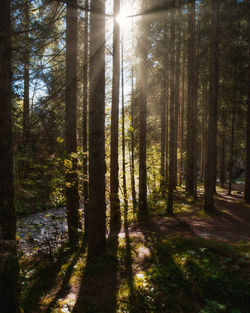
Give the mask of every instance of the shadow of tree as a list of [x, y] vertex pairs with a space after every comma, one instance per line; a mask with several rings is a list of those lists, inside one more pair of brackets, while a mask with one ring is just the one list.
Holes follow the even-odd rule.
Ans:
[[66, 263], [72, 254], [72, 250], [69, 249], [67, 245], [63, 245], [58, 251], [55, 256], [56, 262], [54, 262], [50, 259], [46, 259], [42, 258], [37, 261], [36, 268], [33, 274], [29, 279], [33, 283], [29, 288], [25, 287], [22, 301], [22, 305], [25, 312], [29, 313], [30, 312], [40, 312], [38, 307], [40, 300], [43, 296], [47, 294], [56, 286], [58, 282], [57, 278], [62, 266]]
[[119, 228], [110, 231], [106, 253], [98, 257], [87, 259], [87, 263], [82, 277], [80, 290], [78, 296], [78, 298], [72, 311], [72, 313], [115, 313], [117, 305], [117, 292], [119, 285], [118, 262], [117, 253], [119, 242], [118, 237], [120, 230]]
[[125, 257], [125, 264], [126, 278], [128, 283], [129, 293], [129, 307], [132, 308], [134, 307], [133, 301], [134, 297], [134, 288], [135, 290], [134, 283], [133, 265], [132, 252], [131, 245], [131, 241], [129, 233], [128, 211], [128, 206], [126, 205], [125, 204], [124, 213], [124, 223], [125, 243], [125, 250], [126, 248]]
[[71, 277], [75, 266], [80, 256], [85, 252], [87, 245], [85, 241], [84, 244], [77, 250], [73, 256], [72, 260], [70, 262], [69, 266], [68, 266], [63, 278], [60, 288], [57, 292], [53, 299], [48, 306], [46, 310], [46, 313], [50, 313], [55, 304], [57, 303], [58, 299], [63, 299], [69, 292], [69, 287], [70, 289], [69, 282]]
[[[198, 312], [202, 309], [207, 312], [211, 312], [217, 308], [227, 308], [227, 312], [240, 307], [244, 310], [249, 306], [249, 291], [245, 292], [248, 281], [240, 277], [236, 272], [231, 270], [231, 266], [233, 266], [238, 262], [232, 255], [232, 247], [200, 238], [183, 238], [179, 236], [166, 236], [163, 239], [159, 234], [150, 232], [143, 228], [142, 231], [145, 241], [145, 245], [150, 249], [151, 255], [151, 259], [148, 264], [148, 268], [145, 268], [142, 275], [145, 279], [136, 291], [136, 298], [135, 303], [139, 304], [133, 312], [139, 313], [142, 312], [174, 312], [178, 313], [187, 312]], [[225, 262], [232, 262], [230, 266], [225, 266]]]

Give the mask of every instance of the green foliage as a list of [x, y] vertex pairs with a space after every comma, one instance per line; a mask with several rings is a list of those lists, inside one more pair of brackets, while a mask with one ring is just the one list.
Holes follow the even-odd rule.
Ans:
[[18, 215], [24, 215], [43, 210], [49, 207], [56, 207], [63, 206], [65, 202], [64, 193], [64, 173], [63, 162], [61, 158], [55, 156], [55, 154], [43, 155], [37, 159], [31, 152], [24, 154], [21, 153], [17, 155], [16, 162], [21, 170], [16, 177], [15, 183], [16, 191], [16, 210]]
[[250, 295], [250, 281], [242, 274], [241, 259], [233, 246], [226, 245], [199, 239], [184, 239], [177, 237], [171, 237], [161, 241], [154, 236], [150, 236], [147, 244], [150, 249], [152, 257], [149, 268], [136, 274], [135, 277], [135, 289], [127, 312], [196, 312], [205, 313], [228, 312], [248, 312]]

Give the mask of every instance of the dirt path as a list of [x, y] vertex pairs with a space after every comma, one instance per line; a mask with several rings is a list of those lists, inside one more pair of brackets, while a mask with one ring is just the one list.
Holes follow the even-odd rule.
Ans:
[[181, 214], [177, 214], [173, 217], [156, 217], [148, 222], [146, 221], [130, 227], [129, 231], [132, 236], [141, 231], [146, 232], [153, 232], [161, 234], [176, 234], [194, 237], [198, 237], [220, 241], [227, 242], [250, 241], [250, 206], [248, 206], [244, 203], [242, 195], [228, 195], [226, 190], [220, 189], [218, 193], [215, 197], [215, 204], [217, 209], [216, 213], [210, 216], [202, 216], [201, 211], [202, 206], [200, 203], [196, 206], [191, 206], [191, 210]]

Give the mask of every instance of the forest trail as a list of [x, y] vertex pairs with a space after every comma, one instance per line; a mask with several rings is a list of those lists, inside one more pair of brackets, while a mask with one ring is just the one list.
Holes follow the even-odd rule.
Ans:
[[[227, 190], [219, 188], [219, 189], [215, 197], [215, 204], [217, 211], [213, 215], [209, 216], [204, 215], [201, 211], [202, 205], [202, 200], [201, 191], [199, 192], [198, 203], [194, 204], [185, 204], [185, 199], [178, 196], [179, 202], [183, 201], [182, 205], [192, 208], [190, 210], [186, 209], [181, 212], [181, 210], [173, 217], [166, 217], [158, 216], [149, 221], [142, 222], [134, 225], [129, 228], [129, 231], [131, 235], [142, 230], [145, 232], [153, 232], [163, 236], [167, 234], [172, 235], [178, 235], [190, 237], [195, 237], [220, 241], [227, 242], [250, 241], [250, 206], [245, 204], [243, 198], [242, 194], [236, 194], [228, 195]], [[243, 185], [234, 185], [234, 191], [241, 191]]]

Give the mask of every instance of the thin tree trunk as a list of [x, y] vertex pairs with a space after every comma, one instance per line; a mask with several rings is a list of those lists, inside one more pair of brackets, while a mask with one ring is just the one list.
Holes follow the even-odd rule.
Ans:
[[169, 103], [170, 101], [169, 97], [170, 93], [169, 89], [170, 83], [170, 73], [169, 66], [167, 67], [167, 71], [166, 78], [167, 76], [166, 87], [166, 109], [165, 107], [166, 115], [166, 127], [165, 125], [166, 132], [166, 136], [165, 134], [166, 139], [165, 150], [166, 148], [165, 157], [165, 177], [166, 183], [168, 183], [169, 177]]
[[[118, 125], [119, 119], [119, 99], [120, 77], [120, 27], [118, 22], [114, 17], [113, 38], [113, 70], [112, 93], [112, 100], [111, 123], [111, 149], [110, 172], [110, 198], [111, 220], [111, 227], [117, 226], [119, 229], [120, 225], [120, 203], [118, 191], [119, 191], [119, 182], [118, 149], [118, 145], [119, 129]], [[120, 0], [114, 0], [114, 14], [115, 18], [119, 13], [120, 11]]]
[[205, 163], [206, 147], [206, 117], [207, 113], [206, 106], [206, 89], [207, 91], [206, 84], [206, 80], [204, 77], [203, 81], [202, 92], [202, 123], [201, 142], [201, 156], [200, 175], [200, 182], [204, 182]]
[[174, 120], [175, 114], [174, 115], [175, 91], [174, 81], [175, 65], [174, 59], [175, 43], [175, 1], [173, 1], [173, 7], [170, 14], [171, 14], [171, 28], [170, 33], [171, 31], [170, 45], [171, 49], [170, 56], [170, 135], [169, 158], [169, 174], [168, 189], [167, 212], [168, 216], [173, 214], [173, 200], [174, 178], [174, 144], [175, 130], [174, 128], [175, 124]]
[[189, 3], [188, 28], [189, 37], [188, 42], [188, 117], [187, 148], [187, 165], [186, 186], [186, 190], [188, 195], [195, 196], [195, 167], [196, 169], [195, 162], [195, 148], [196, 134], [195, 130], [196, 124], [195, 116], [196, 88], [196, 77], [195, 42], [195, 1], [191, 0]]
[[174, 111], [175, 117], [175, 129], [174, 146], [175, 144], [174, 153], [174, 189], [175, 187], [176, 189], [179, 170], [179, 145], [180, 143], [178, 139], [179, 139], [179, 122], [180, 100], [180, 15], [180, 4], [179, 0], [176, 0], [176, 9], [177, 7], [176, 14], [176, 52], [175, 73], [175, 113]]
[[[105, 1], [101, 0], [91, 0], [90, 27], [90, 63], [89, 67], [90, 75], [90, 92], [89, 115], [89, 198], [88, 243], [88, 257], [92, 257], [101, 253], [106, 249], [106, 213], [105, 190], [105, 103], [105, 15]], [[98, 16], [95, 12], [99, 12]]]
[[121, 76], [122, 96], [122, 161], [123, 181], [123, 193], [125, 209], [127, 212], [128, 206], [127, 192], [126, 173], [126, 161], [125, 154], [126, 150], [125, 141], [125, 116], [124, 89], [124, 56], [123, 35], [122, 33], [121, 46]]
[[16, 220], [14, 200], [13, 162], [13, 149], [12, 126], [11, 84], [12, 80], [11, 73], [11, 32], [10, 1], [6, 0], [2, 0], [0, 3], [0, 77], [0, 164], [0, 295], [1, 311], [7, 313], [20, 312], [19, 299], [19, 269], [17, 255], [16, 240]]
[[[133, 209], [135, 212], [136, 202], [137, 204], [135, 185], [135, 167], [134, 148], [134, 68], [133, 59], [132, 57], [131, 72], [131, 129], [130, 133], [131, 141], [131, 183], [132, 195]], [[133, 17], [132, 19], [132, 55], [134, 52], [134, 47], [133, 43], [134, 37], [134, 26]]]
[[68, 161], [66, 164], [66, 172], [65, 176], [66, 186], [66, 195], [67, 217], [69, 240], [72, 246], [76, 245], [79, 239], [78, 229], [80, 228], [79, 205], [78, 180], [77, 171], [77, 158], [75, 155], [77, 152], [77, 136], [76, 132], [77, 118], [77, 0], [72, 0], [67, 3], [66, 24], [66, 88], [65, 111], [65, 144]]
[[180, 152], [180, 164], [179, 181], [179, 185], [182, 185], [183, 173], [183, 161], [184, 143], [184, 114], [185, 96], [185, 60], [184, 51], [183, 53], [183, 60], [182, 79], [182, 98], [180, 110], [180, 119], [181, 117], [180, 126], [180, 138], [181, 142], [180, 147], [181, 151]]
[[[246, 168], [245, 187], [245, 199], [246, 203], [250, 204], [250, 15], [248, 15], [248, 93], [247, 106], [248, 104], [247, 113], [247, 132], [246, 151]], [[250, 8], [250, 4], [248, 1], [248, 5], [247, 6], [249, 10]]]
[[30, 82], [29, 67], [29, 60], [30, 56], [29, 45], [29, 15], [29, 3], [27, 2], [24, 6], [24, 22], [26, 34], [25, 33], [25, 38], [24, 59], [24, 90], [23, 111], [23, 141], [24, 145], [28, 143], [29, 131], [29, 86]]
[[[220, 165], [220, 183], [222, 188], [224, 188], [225, 180], [225, 173], [226, 155], [226, 150], [225, 152], [226, 146], [226, 119], [225, 108], [226, 107], [222, 106], [222, 122], [221, 141], [222, 141], [221, 146]], [[222, 84], [222, 97], [225, 98], [225, 78], [226, 80], [225, 73], [225, 64], [223, 64], [223, 70], [222, 77], [223, 75]]]
[[83, 187], [84, 209], [84, 228], [85, 236], [87, 236], [88, 220], [88, 197], [89, 199], [88, 190], [88, 150], [87, 137], [88, 139], [87, 132], [87, 123], [88, 101], [88, 78], [89, 46], [88, 36], [89, 34], [88, 30], [89, 24], [89, 11], [88, 13], [89, 5], [89, 0], [85, 0], [85, 4], [86, 12], [85, 10], [84, 33], [84, 57], [83, 64], [84, 62], [83, 69]]
[[[220, 183], [222, 188], [224, 188], [225, 180], [225, 166], [226, 162], [225, 157], [225, 136], [226, 138], [225, 131], [225, 126], [223, 121], [222, 138], [221, 154], [220, 167]], [[225, 119], [225, 117], [222, 118]]]
[[207, 142], [206, 155], [205, 178], [204, 211], [210, 212], [214, 210], [214, 201], [213, 197], [215, 188], [216, 177], [215, 176], [216, 171], [217, 149], [217, 117], [218, 95], [218, 72], [219, 42], [219, 2], [216, 0], [212, 0], [212, 8], [213, 16], [212, 14], [211, 34], [210, 32], [211, 40], [211, 45], [210, 68], [210, 75], [209, 79], [210, 83], [209, 96], [209, 114], [208, 129]]
[[[139, 214], [141, 215], [147, 213], [147, 181], [146, 158], [146, 141], [147, 111], [147, 35], [146, 16], [143, 14], [141, 22], [141, 33], [139, 47], [140, 62], [139, 75], [139, 88], [140, 92], [139, 105]], [[146, 4], [144, 0], [142, 3], [142, 13], [146, 8]]]
[[229, 178], [228, 193], [230, 196], [232, 189], [232, 174], [234, 162], [233, 163], [234, 155], [234, 145], [235, 127], [236, 110], [237, 98], [237, 66], [235, 63], [235, 68], [234, 87], [234, 95], [233, 108], [232, 115], [231, 134], [230, 150], [229, 169]]
[[162, 196], [164, 196], [165, 192], [165, 186], [164, 182], [165, 178], [165, 161], [166, 141], [166, 89], [167, 85], [166, 78], [166, 56], [163, 56], [162, 69], [161, 90], [161, 173], [160, 171], [161, 177], [161, 184]]

